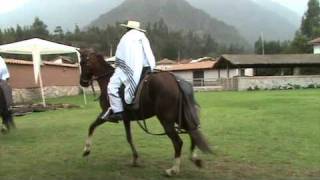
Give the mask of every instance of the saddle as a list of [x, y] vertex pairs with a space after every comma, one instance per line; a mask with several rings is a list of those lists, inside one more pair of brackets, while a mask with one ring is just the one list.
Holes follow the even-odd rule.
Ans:
[[126, 104], [124, 98], [124, 91], [125, 87], [123, 86], [121, 86], [120, 91], [120, 96], [125, 107], [125, 109], [129, 110], [134, 111], [138, 110], [140, 107], [140, 99], [141, 93], [143, 89], [145, 83], [143, 82], [147, 82], [148, 77], [153, 73], [150, 69], [149, 67], [144, 67], [142, 71], [141, 77], [136, 90], [134, 98], [131, 104]]

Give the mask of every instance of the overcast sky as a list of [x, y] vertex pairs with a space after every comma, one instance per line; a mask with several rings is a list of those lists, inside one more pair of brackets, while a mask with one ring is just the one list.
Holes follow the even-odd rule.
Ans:
[[296, 12], [300, 15], [301, 15], [306, 11], [307, 7], [308, 0], [272, 0], [281, 4], [282, 4], [282, 5], [287, 7]]
[[[300, 16], [306, 9], [308, 0], [272, 0], [279, 3], [293, 10], [299, 14]], [[33, 1], [31, 0], [0, 0], [0, 14], [1, 14], [15, 10], [18, 7], [22, 6], [29, 1]], [[78, 0], [81, 1], [95, 1], [93, 0]]]

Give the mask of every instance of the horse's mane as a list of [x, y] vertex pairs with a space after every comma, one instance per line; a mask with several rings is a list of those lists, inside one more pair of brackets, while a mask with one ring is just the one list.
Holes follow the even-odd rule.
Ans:
[[102, 55], [98, 53], [96, 53], [96, 57], [100, 65], [105, 69], [107, 70], [105, 71], [114, 71], [114, 68], [107, 62], [105, 60], [103, 56], [104, 55]]

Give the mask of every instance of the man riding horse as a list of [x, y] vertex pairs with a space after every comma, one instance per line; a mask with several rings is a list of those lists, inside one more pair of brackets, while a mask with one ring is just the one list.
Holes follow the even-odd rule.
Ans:
[[[163, 128], [165, 132], [172, 142], [174, 149], [174, 161], [173, 166], [165, 171], [168, 176], [172, 176], [180, 173], [181, 157], [181, 153], [183, 142], [179, 134], [184, 130], [190, 137], [190, 160], [198, 167], [202, 167], [202, 160], [197, 155], [195, 149], [196, 147], [205, 152], [210, 153], [211, 149], [208, 144], [199, 127], [200, 123], [199, 114], [199, 107], [194, 97], [193, 88], [191, 84], [171, 73], [162, 71], [150, 73], [143, 78], [141, 78], [146, 70], [153, 70], [155, 63], [154, 57], [148, 40], [145, 36], [139, 22], [130, 21], [125, 25], [121, 25], [128, 28], [127, 32], [122, 38], [117, 48], [115, 69], [105, 61], [102, 55], [97, 53], [85, 50], [81, 52], [81, 58], [80, 65], [81, 69], [80, 80], [80, 86], [88, 87], [94, 79], [97, 81], [101, 91], [99, 101], [102, 111], [95, 120], [90, 125], [88, 131], [88, 136], [86, 140], [83, 155], [86, 156], [90, 154], [93, 134], [96, 128], [102, 124], [109, 121], [116, 122], [123, 119], [127, 140], [132, 150], [132, 165], [137, 166], [138, 164], [139, 156], [132, 139], [131, 130], [131, 121], [135, 121], [144, 120], [156, 116]], [[119, 88], [124, 84], [124, 95], [119, 92]], [[148, 129], [141, 127], [147, 132]], [[130, 103], [130, 107], [126, 106]]]
[[0, 101], [2, 101], [0, 107], [0, 115], [2, 116], [3, 122], [4, 127], [2, 127], [2, 132], [3, 132], [10, 129], [10, 128], [15, 127], [13, 120], [12, 113], [12, 101], [13, 103], [12, 96], [12, 92], [11, 88], [8, 83], [8, 81], [10, 77], [8, 69], [3, 58], [0, 55]]
[[126, 86], [125, 87], [125, 91], [124, 98], [126, 104], [131, 104], [134, 98], [137, 87], [143, 73], [143, 72], [152, 71], [155, 66], [155, 60], [149, 41], [144, 33], [146, 31], [140, 28], [140, 23], [136, 21], [128, 21], [128, 24], [122, 24], [120, 25], [127, 28], [127, 32], [123, 36], [118, 44], [116, 52], [115, 71], [110, 80], [108, 87], [108, 91], [109, 99], [111, 107], [113, 113], [110, 115], [108, 120], [111, 122], [116, 122], [123, 119], [123, 113], [124, 109], [122, 101], [119, 94], [119, 90], [122, 85]]

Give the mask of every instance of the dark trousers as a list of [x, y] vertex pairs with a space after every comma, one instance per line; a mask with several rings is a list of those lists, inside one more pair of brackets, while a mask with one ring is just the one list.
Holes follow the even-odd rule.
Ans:
[[12, 104], [13, 106], [12, 90], [12, 89], [8, 83], [6, 82], [8, 81], [0, 80], [0, 89], [4, 97], [4, 101], [5, 107], [7, 107], [10, 111]]

